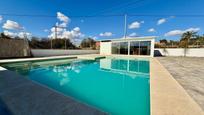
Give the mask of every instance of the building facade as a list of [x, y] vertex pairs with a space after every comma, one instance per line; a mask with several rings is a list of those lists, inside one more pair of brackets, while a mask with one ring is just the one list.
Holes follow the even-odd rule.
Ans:
[[154, 55], [154, 46], [155, 38], [157, 37], [152, 37], [153, 36], [149, 37], [144, 37], [126, 38], [119, 39], [105, 40], [101, 40], [100, 43], [100, 54], [105, 55], [121, 55], [144, 56], [149, 56], [153, 57]]

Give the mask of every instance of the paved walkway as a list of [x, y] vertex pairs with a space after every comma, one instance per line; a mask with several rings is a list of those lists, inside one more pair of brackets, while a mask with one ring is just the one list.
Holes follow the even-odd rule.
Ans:
[[157, 58], [171, 74], [183, 87], [188, 93], [201, 107], [204, 111], [204, 58], [186, 57], [157, 57]]

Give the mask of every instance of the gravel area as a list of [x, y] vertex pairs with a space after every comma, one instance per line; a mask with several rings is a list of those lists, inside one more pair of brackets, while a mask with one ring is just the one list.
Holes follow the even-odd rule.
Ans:
[[192, 57], [156, 57], [160, 62], [183, 87], [188, 93], [201, 107], [204, 111], [204, 58]]

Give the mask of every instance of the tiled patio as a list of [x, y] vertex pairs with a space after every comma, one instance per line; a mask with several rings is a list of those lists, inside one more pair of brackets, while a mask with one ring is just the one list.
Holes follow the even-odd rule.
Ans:
[[181, 85], [187, 92], [200, 106], [204, 111], [204, 58], [188, 57], [157, 57], [157, 58], [171, 74]]

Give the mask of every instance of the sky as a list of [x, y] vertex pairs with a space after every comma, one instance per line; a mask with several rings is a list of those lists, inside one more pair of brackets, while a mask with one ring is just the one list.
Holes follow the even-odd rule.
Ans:
[[0, 0], [0, 32], [3, 32], [11, 36], [18, 36], [20, 37], [24, 35], [24, 31], [28, 36], [45, 37], [54, 38], [55, 34], [53, 26], [59, 26], [57, 34], [60, 37], [72, 39], [74, 42], [78, 42], [87, 37], [91, 37], [97, 40], [122, 38], [124, 35], [124, 25], [125, 20], [124, 15], [127, 14], [127, 36], [131, 37], [140, 36], [157, 36], [157, 41], [164, 38], [170, 40], [179, 40], [182, 33], [188, 31], [192, 31], [197, 32], [201, 35], [204, 34], [204, 10], [203, 3], [204, 5], [204, 0]]

